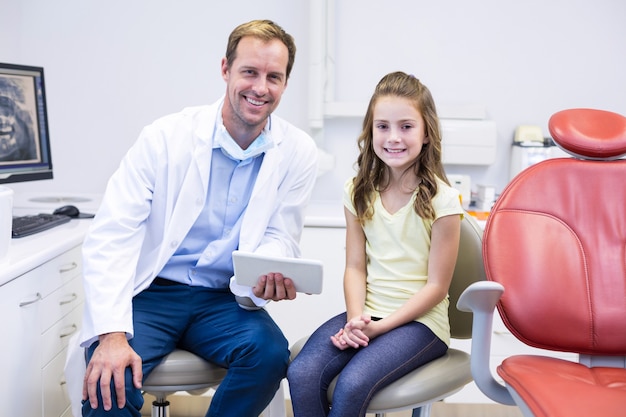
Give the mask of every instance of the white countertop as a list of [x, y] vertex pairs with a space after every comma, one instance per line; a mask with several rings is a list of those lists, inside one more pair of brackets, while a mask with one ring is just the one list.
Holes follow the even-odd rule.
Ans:
[[[72, 248], [81, 244], [90, 224], [90, 219], [74, 219], [67, 223], [33, 235], [16, 239], [12, 239], [7, 256], [0, 261], [0, 286]], [[345, 227], [345, 222], [342, 203], [331, 201], [314, 201], [308, 207], [304, 226], [313, 227], [333, 227], [340, 228]], [[39, 212], [50, 212], [55, 208], [65, 204], [73, 204], [77, 206], [83, 211], [95, 211], [100, 200], [96, 198], [89, 202], [73, 201], [69, 198], [61, 201], [52, 199], [45, 202], [32, 203], [29, 196], [22, 195], [18, 197], [13, 211], [15, 215], [31, 214]]]
[[[15, 239], [11, 239], [7, 256], [0, 260], [0, 286], [36, 268], [46, 262], [82, 243], [91, 222], [89, 219], [73, 219], [67, 223], [33, 235]], [[13, 215], [25, 215], [41, 213], [51, 213], [55, 209], [61, 206], [70, 204], [75, 205], [83, 212], [94, 213], [100, 202], [100, 195], [65, 195], [61, 197], [39, 193], [16, 193], [13, 198]]]
[[[78, 207], [80, 211], [95, 213], [100, 205], [102, 196], [99, 194], [79, 194], [47, 195], [40, 193], [15, 193], [13, 205], [15, 214], [33, 214], [41, 212], [50, 212], [59, 207], [70, 204]], [[320, 200], [318, 201], [311, 201], [306, 211], [305, 226], [320, 227], [345, 227], [345, 220], [343, 210], [343, 203], [340, 201], [334, 201]]]
[[[305, 227], [330, 227], [341, 228], [345, 227], [345, 220], [342, 202], [328, 201], [312, 201], [307, 208], [305, 222]], [[486, 219], [482, 217], [478, 218], [474, 217], [480, 227], [484, 228], [486, 224]], [[467, 213], [472, 214], [472, 212]]]
[[46, 262], [67, 251], [81, 244], [91, 221], [88, 219], [72, 219], [70, 222], [33, 235], [15, 239], [11, 239], [9, 250], [7, 255], [4, 259], [0, 260], [0, 285], [3, 285], [21, 275], [32, 270]]
[[345, 227], [345, 219], [343, 209], [343, 203], [340, 201], [312, 201], [306, 209], [305, 227], [332, 227], [341, 228]]
[[[88, 219], [73, 219], [68, 223], [34, 235], [12, 240], [7, 258], [0, 260], [0, 285], [36, 267], [46, 261], [82, 243], [90, 222]], [[342, 201], [312, 201], [307, 208], [305, 222], [305, 227], [318, 227], [341, 228], [345, 227], [345, 221]], [[95, 212], [100, 201], [99, 196], [93, 195], [89, 202], [74, 201], [70, 198], [62, 200], [53, 200], [32, 204], [29, 196], [21, 195], [15, 203], [14, 214], [26, 214], [40, 212], [48, 212], [64, 204], [73, 204], [79, 207], [82, 211]]]
[[84, 193], [80, 194], [64, 193], [43, 193], [21, 192], [14, 195], [13, 200], [14, 214], [18, 211], [28, 214], [32, 214], [41, 212], [50, 213], [57, 208], [67, 205], [74, 205], [81, 211], [91, 213], [95, 213], [99, 206], [102, 198], [101, 194], [88, 194]]

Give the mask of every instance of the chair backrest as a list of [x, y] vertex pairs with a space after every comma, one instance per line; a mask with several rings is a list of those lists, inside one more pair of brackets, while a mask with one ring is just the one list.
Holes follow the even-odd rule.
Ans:
[[623, 355], [626, 350], [626, 333], [624, 325], [626, 314], [626, 160], [616, 159], [626, 155], [626, 118], [616, 113], [590, 109], [571, 109], [557, 113], [549, 120], [549, 129], [557, 145], [576, 157], [551, 159], [536, 164], [519, 173], [501, 193], [489, 216], [484, 234], [483, 251], [487, 279], [501, 283], [506, 289], [498, 304], [498, 310], [507, 328], [519, 339], [529, 345], [550, 350], [574, 352], [586, 355]]
[[472, 314], [458, 310], [456, 306], [460, 294], [471, 284], [476, 281], [485, 280], [485, 272], [482, 257], [482, 238], [483, 232], [481, 228], [473, 217], [466, 213], [461, 224], [461, 230], [458, 255], [452, 280], [449, 291], [449, 314], [451, 330], [451, 336], [460, 339], [467, 339], [471, 337], [472, 327]]

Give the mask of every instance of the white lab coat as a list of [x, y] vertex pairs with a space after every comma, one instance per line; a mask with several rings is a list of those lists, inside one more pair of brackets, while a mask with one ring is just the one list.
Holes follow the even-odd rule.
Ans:
[[[200, 213], [207, 197], [215, 120], [223, 99], [210, 106], [193, 107], [162, 118], [143, 129], [138, 140], [131, 148], [110, 180], [101, 205], [83, 245], [84, 271], [84, 284], [86, 296], [85, 311], [80, 340], [83, 347], [88, 346], [104, 333], [124, 331], [130, 339], [133, 335], [131, 301], [133, 296], [147, 288], [183, 240]], [[317, 148], [310, 136], [276, 116], [272, 116], [271, 133], [275, 146], [266, 152], [242, 222], [239, 250], [295, 257], [300, 255], [298, 245], [304, 222], [304, 210], [315, 182], [317, 166]]]
[[[109, 181], [103, 200], [83, 245], [85, 306], [82, 329], [70, 342], [65, 367], [66, 381], [74, 415], [80, 415], [83, 377], [86, 365], [82, 347], [90, 346], [100, 334], [123, 330], [129, 338], [133, 336], [131, 297], [147, 288], [183, 240], [202, 210], [208, 190], [215, 120], [223, 98], [212, 105], [188, 108], [178, 113], [166, 116], [145, 127]], [[317, 171], [317, 148], [309, 135], [273, 114], [271, 128], [274, 147], [266, 152], [242, 222], [239, 249], [275, 255], [300, 256], [298, 244], [304, 223], [304, 210], [310, 198]], [[284, 416], [284, 405], [280, 389], [274, 407]]]

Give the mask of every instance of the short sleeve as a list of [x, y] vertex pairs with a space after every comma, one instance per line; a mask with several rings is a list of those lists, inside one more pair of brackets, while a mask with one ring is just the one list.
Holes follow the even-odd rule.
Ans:
[[356, 212], [353, 201], [354, 178], [350, 178], [344, 183], [343, 202], [344, 206], [354, 215], [356, 216]]
[[463, 215], [464, 212], [461, 203], [460, 194], [458, 190], [446, 184], [441, 180], [438, 184], [438, 191], [433, 199], [432, 204], [435, 211], [435, 219], [450, 215], [458, 214]]

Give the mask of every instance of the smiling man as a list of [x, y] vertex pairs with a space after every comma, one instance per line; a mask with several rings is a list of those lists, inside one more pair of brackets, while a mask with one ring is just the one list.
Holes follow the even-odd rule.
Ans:
[[100, 207], [83, 246], [86, 305], [80, 344], [87, 349], [88, 363], [83, 391], [83, 416], [140, 416], [142, 382], [164, 356], [177, 347], [188, 350], [229, 370], [213, 397], [207, 416], [257, 416], [267, 407], [285, 374], [289, 358], [288, 341], [263, 307], [269, 300], [295, 299], [294, 284], [279, 273], [260, 276], [255, 288], [237, 286], [233, 279], [232, 253], [235, 249], [272, 255], [295, 257], [300, 255], [298, 244], [303, 227], [304, 213], [316, 178], [316, 147], [310, 136], [273, 114], [279, 104], [293, 66], [296, 48], [292, 37], [272, 21], [262, 20], [241, 24], [231, 33], [220, 71], [226, 85], [226, 95], [212, 105], [189, 108], [164, 117], [145, 127], [111, 178]]

